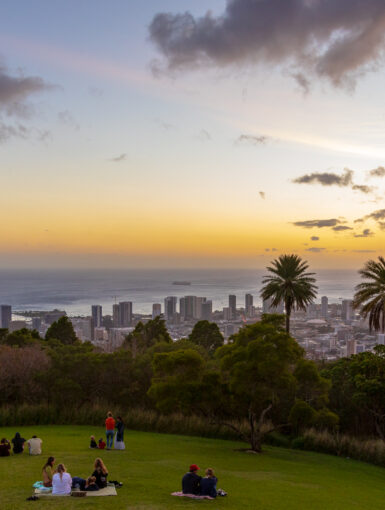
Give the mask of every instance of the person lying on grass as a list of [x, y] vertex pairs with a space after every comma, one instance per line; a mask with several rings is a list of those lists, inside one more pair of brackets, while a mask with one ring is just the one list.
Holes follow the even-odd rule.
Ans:
[[86, 481], [84, 489], [86, 491], [98, 491], [99, 489], [98, 485], [96, 483], [96, 477], [94, 476], [90, 476]]
[[11, 447], [10, 443], [6, 438], [2, 438], [0, 444], [0, 457], [3, 457], [10, 456], [10, 451]]
[[53, 469], [55, 461], [55, 458], [51, 456], [51, 458], [50, 456], [42, 469], [42, 473], [43, 483], [44, 487], [52, 487], [52, 480], [54, 472]]
[[192, 464], [189, 468], [189, 472], [184, 475], [182, 479], [182, 490], [183, 494], [189, 494], [200, 495], [200, 484], [202, 477], [197, 474], [199, 468], [196, 464]]
[[72, 479], [70, 474], [66, 470], [64, 464], [59, 464], [57, 467], [57, 472], [53, 475], [52, 482], [52, 495], [67, 495], [71, 494], [72, 484]]

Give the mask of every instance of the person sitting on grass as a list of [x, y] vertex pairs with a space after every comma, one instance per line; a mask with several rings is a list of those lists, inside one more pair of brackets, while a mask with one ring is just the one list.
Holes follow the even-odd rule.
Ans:
[[96, 483], [96, 477], [94, 476], [90, 476], [86, 481], [84, 490], [87, 491], [97, 491], [99, 490], [99, 486]]
[[90, 438], [90, 446], [88, 446], [92, 449], [94, 449], [98, 448], [98, 446], [96, 442], [95, 437], [92, 435]]
[[42, 469], [42, 473], [43, 483], [44, 487], [52, 487], [52, 480], [54, 472], [53, 471], [53, 467], [55, 462], [55, 458], [51, 456], [50, 456], [45, 464]]
[[41, 448], [42, 442], [42, 440], [35, 435], [31, 437], [27, 442], [29, 449], [29, 454], [32, 455], [40, 455], [42, 452]]
[[13, 451], [15, 454], [19, 454], [23, 452], [24, 449], [25, 439], [21, 437], [19, 432], [16, 432], [15, 436], [12, 440], [13, 446]]
[[196, 473], [200, 468], [196, 464], [192, 464], [189, 468], [189, 472], [184, 475], [182, 479], [182, 490], [183, 494], [189, 494], [200, 495], [200, 483], [203, 478]]
[[10, 456], [10, 451], [11, 447], [10, 443], [6, 438], [2, 438], [0, 444], [0, 457], [3, 457]]
[[213, 469], [209, 468], [207, 468], [205, 472], [206, 476], [200, 480], [200, 495], [205, 496], [209, 496], [213, 498], [217, 496], [216, 484], [217, 486], [217, 479], [215, 476]]
[[106, 445], [106, 444], [101, 437], [98, 442], [98, 448], [101, 449], [105, 449]]
[[52, 482], [52, 489], [53, 487], [52, 494], [55, 495], [67, 495], [71, 494], [72, 483], [72, 479], [70, 474], [66, 470], [65, 466], [62, 463], [57, 466], [57, 472], [53, 475]]
[[96, 458], [94, 465], [94, 471], [91, 475], [96, 478], [95, 482], [100, 489], [106, 487], [107, 483], [108, 471], [101, 458]]

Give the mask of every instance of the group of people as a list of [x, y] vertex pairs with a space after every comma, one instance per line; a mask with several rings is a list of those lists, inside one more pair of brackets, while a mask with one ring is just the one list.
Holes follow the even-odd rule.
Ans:
[[50, 456], [42, 469], [43, 486], [47, 488], [52, 487], [52, 495], [67, 495], [71, 494], [72, 489], [76, 489], [84, 491], [97, 491], [107, 486], [108, 470], [100, 457], [95, 460], [92, 474], [86, 479], [79, 477], [73, 477], [68, 473], [64, 464], [59, 462], [55, 470], [55, 458]]
[[116, 449], [121, 450], [125, 449], [124, 438], [124, 423], [122, 417], [118, 416], [115, 421], [111, 412], [107, 412], [107, 417], [105, 421], [106, 437], [106, 443], [101, 437], [97, 442], [93, 434], [90, 438], [90, 443], [89, 447], [92, 449], [105, 449], [109, 450], [113, 447]]
[[198, 472], [200, 469], [195, 463], [189, 466], [189, 471], [183, 476], [182, 481], [182, 490], [183, 494], [195, 495], [204, 496], [209, 496], [213, 498], [217, 497], [217, 479], [212, 468], [207, 468], [205, 472], [205, 477], [198, 476]]
[[42, 453], [42, 449], [41, 449], [43, 441], [35, 435], [30, 439], [26, 440], [17, 431], [14, 437], [10, 442], [7, 438], [2, 438], [0, 442], [0, 457], [5, 457], [10, 456], [12, 450], [14, 454], [18, 454], [23, 453], [25, 445], [27, 443], [29, 454], [32, 455], [39, 455]]

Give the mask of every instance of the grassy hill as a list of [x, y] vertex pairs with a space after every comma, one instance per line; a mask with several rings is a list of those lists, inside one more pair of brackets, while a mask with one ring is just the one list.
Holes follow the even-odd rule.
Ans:
[[[110, 479], [122, 481], [124, 485], [118, 492], [118, 496], [109, 498], [61, 498], [27, 502], [33, 482], [41, 479], [41, 466], [49, 455], [55, 456], [57, 462], [63, 462], [72, 476], [85, 477], [91, 473], [93, 462], [98, 453], [88, 448], [90, 435], [94, 434], [98, 438], [103, 436], [104, 432], [101, 428], [79, 426], [23, 427], [18, 430], [26, 439], [36, 434], [43, 439], [43, 456], [31, 458], [27, 453], [0, 459], [0, 506], [2, 510], [21, 510], [34, 507], [62, 509], [157, 510], [163, 510], [200, 507], [230, 509], [293, 510], [304, 509], [308, 510], [383, 509], [385, 497], [385, 469], [354, 461], [320, 454], [267, 447], [262, 455], [249, 454], [235, 450], [244, 445], [235, 442], [129, 431], [125, 435], [126, 451], [100, 451], [110, 474]], [[197, 463], [201, 468], [214, 467], [219, 479], [219, 486], [228, 492], [228, 497], [210, 501], [194, 501], [171, 497], [170, 492], [180, 489], [180, 480], [190, 463]], [[14, 437], [15, 429], [1, 428], [0, 437]]]

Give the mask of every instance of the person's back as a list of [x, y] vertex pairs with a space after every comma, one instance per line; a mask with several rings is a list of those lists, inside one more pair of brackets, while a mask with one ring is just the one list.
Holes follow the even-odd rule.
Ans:
[[72, 482], [72, 478], [70, 474], [64, 471], [59, 471], [59, 464], [58, 468], [58, 472], [53, 475], [52, 482], [52, 495], [67, 495], [71, 493]]
[[29, 449], [29, 454], [32, 455], [40, 455], [42, 452], [41, 448], [42, 442], [42, 440], [41, 439], [36, 437], [37, 436], [33, 436], [32, 438], [27, 441], [27, 442]]
[[3, 457], [10, 456], [10, 452], [11, 446], [9, 442], [6, 438], [4, 438], [1, 440], [0, 447], [0, 457]]
[[201, 477], [196, 473], [200, 468], [196, 465], [191, 465], [189, 472], [184, 475], [182, 479], [182, 492], [185, 494], [190, 494], [199, 495], [200, 491], [200, 485]]
[[200, 480], [200, 495], [205, 496], [209, 496], [215, 498], [217, 495], [216, 484], [217, 486], [217, 478], [214, 476], [210, 477], [205, 477]]
[[13, 452], [16, 454], [22, 453], [24, 449], [24, 447], [25, 439], [21, 437], [19, 433], [17, 432], [12, 440], [13, 448]]

